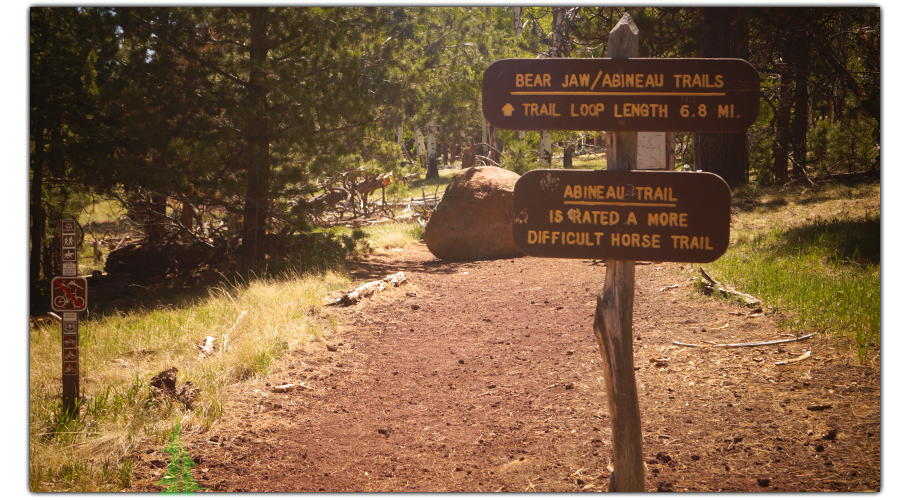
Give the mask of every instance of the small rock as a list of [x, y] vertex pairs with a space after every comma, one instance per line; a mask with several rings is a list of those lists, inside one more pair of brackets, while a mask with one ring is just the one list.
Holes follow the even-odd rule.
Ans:
[[664, 481], [659, 483], [657, 491], [660, 492], [673, 492], [675, 491], [673, 483], [669, 481]]
[[338, 351], [338, 347], [326, 344], [326, 349], [331, 352], [334, 352]]
[[823, 439], [832, 441], [836, 439], [838, 431], [837, 429], [830, 429], [823, 435]]
[[822, 451], [823, 453], [825, 449], [824, 445], [820, 444], [817, 444], [815, 447], [815, 451], [821, 453]]
[[417, 304], [412, 304], [411, 307], [412, 310], [417, 310], [421, 307]]
[[665, 452], [661, 451], [657, 453], [656, 458], [660, 462], [668, 464], [668, 463], [672, 462], [672, 457]]
[[757, 482], [759, 486], [764, 487], [769, 487], [771, 482], [771, 478], [757, 478]]
[[565, 389], [568, 390], [574, 389], [575, 387], [574, 383], [569, 383], [565, 385]]

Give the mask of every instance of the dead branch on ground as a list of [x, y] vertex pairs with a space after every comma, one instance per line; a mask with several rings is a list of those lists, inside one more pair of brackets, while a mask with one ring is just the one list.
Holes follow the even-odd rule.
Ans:
[[755, 347], [778, 344], [801, 341], [812, 337], [815, 333], [792, 339], [774, 341], [751, 343], [725, 344], [716, 344], [704, 345], [683, 343], [676, 341], [672, 341], [672, 344], [684, 347], [719, 347], [728, 348], [751, 347]]

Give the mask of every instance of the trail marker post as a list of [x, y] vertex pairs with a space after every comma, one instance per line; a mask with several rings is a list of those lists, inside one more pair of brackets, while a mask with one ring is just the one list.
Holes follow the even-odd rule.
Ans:
[[607, 171], [534, 170], [523, 175], [515, 185], [513, 235], [516, 243], [525, 254], [543, 257], [607, 259], [605, 283], [598, 296], [593, 330], [602, 354], [611, 419], [614, 472], [610, 479], [610, 491], [645, 491], [640, 414], [634, 372], [632, 333], [635, 260], [682, 262], [710, 262], [721, 256], [729, 246], [730, 188], [717, 174], [637, 170], [638, 131], [695, 131], [730, 132], [746, 130], [758, 117], [759, 75], [748, 62], [736, 59], [638, 59], [638, 29], [627, 12], [609, 34], [609, 59], [511, 59], [494, 62], [484, 73], [483, 114], [497, 128], [520, 130], [607, 130]]
[[60, 222], [61, 266], [62, 275], [54, 278], [51, 282], [51, 306], [53, 310], [62, 313], [62, 392], [63, 412], [73, 416], [78, 410], [77, 402], [80, 384], [78, 314], [87, 308], [87, 279], [77, 276], [77, 225], [75, 220], [65, 219]]

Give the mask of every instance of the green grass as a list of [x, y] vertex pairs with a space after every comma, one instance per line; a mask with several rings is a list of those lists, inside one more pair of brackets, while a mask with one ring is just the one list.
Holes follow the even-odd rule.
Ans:
[[604, 153], [600, 153], [598, 154], [589, 154], [573, 158], [573, 169], [579, 169], [605, 170], [607, 165], [606, 154]]
[[725, 255], [706, 267], [714, 277], [758, 298], [783, 317], [783, 326], [798, 331], [818, 331], [830, 335], [838, 345], [850, 345], [861, 362], [865, 361], [873, 347], [880, 347], [881, 320], [880, 307], [881, 290], [880, 261], [880, 189], [877, 185], [852, 188], [836, 186], [813, 191], [787, 192], [752, 190], [736, 194], [733, 205], [740, 208], [732, 224], [732, 243]]
[[[407, 185], [396, 180], [386, 188], [386, 199], [391, 203], [399, 203], [407, 200], [411, 198], [422, 198], [423, 194], [423, 187], [426, 197], [431, 198], [436, 191], [439, 199], [449, 184], [452, 178], [461, 171], [458, 169], [447, 169], [439, 171], [439, 177], [434, 179], [425, 179], [423, 172], [419, 179], [414, 179]], [[376, 198], [380, 200], [380, 194]]]

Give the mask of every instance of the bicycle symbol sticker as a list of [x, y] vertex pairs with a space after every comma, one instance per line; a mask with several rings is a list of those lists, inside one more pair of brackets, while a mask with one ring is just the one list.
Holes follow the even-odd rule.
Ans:
[[58, 312], [71, 311], [84, 311], [87, 307], [87, 282], [86, 278], [80, 277], [57, 277], [52, 280], [51, 287], [51, 305], [53, 310]]

